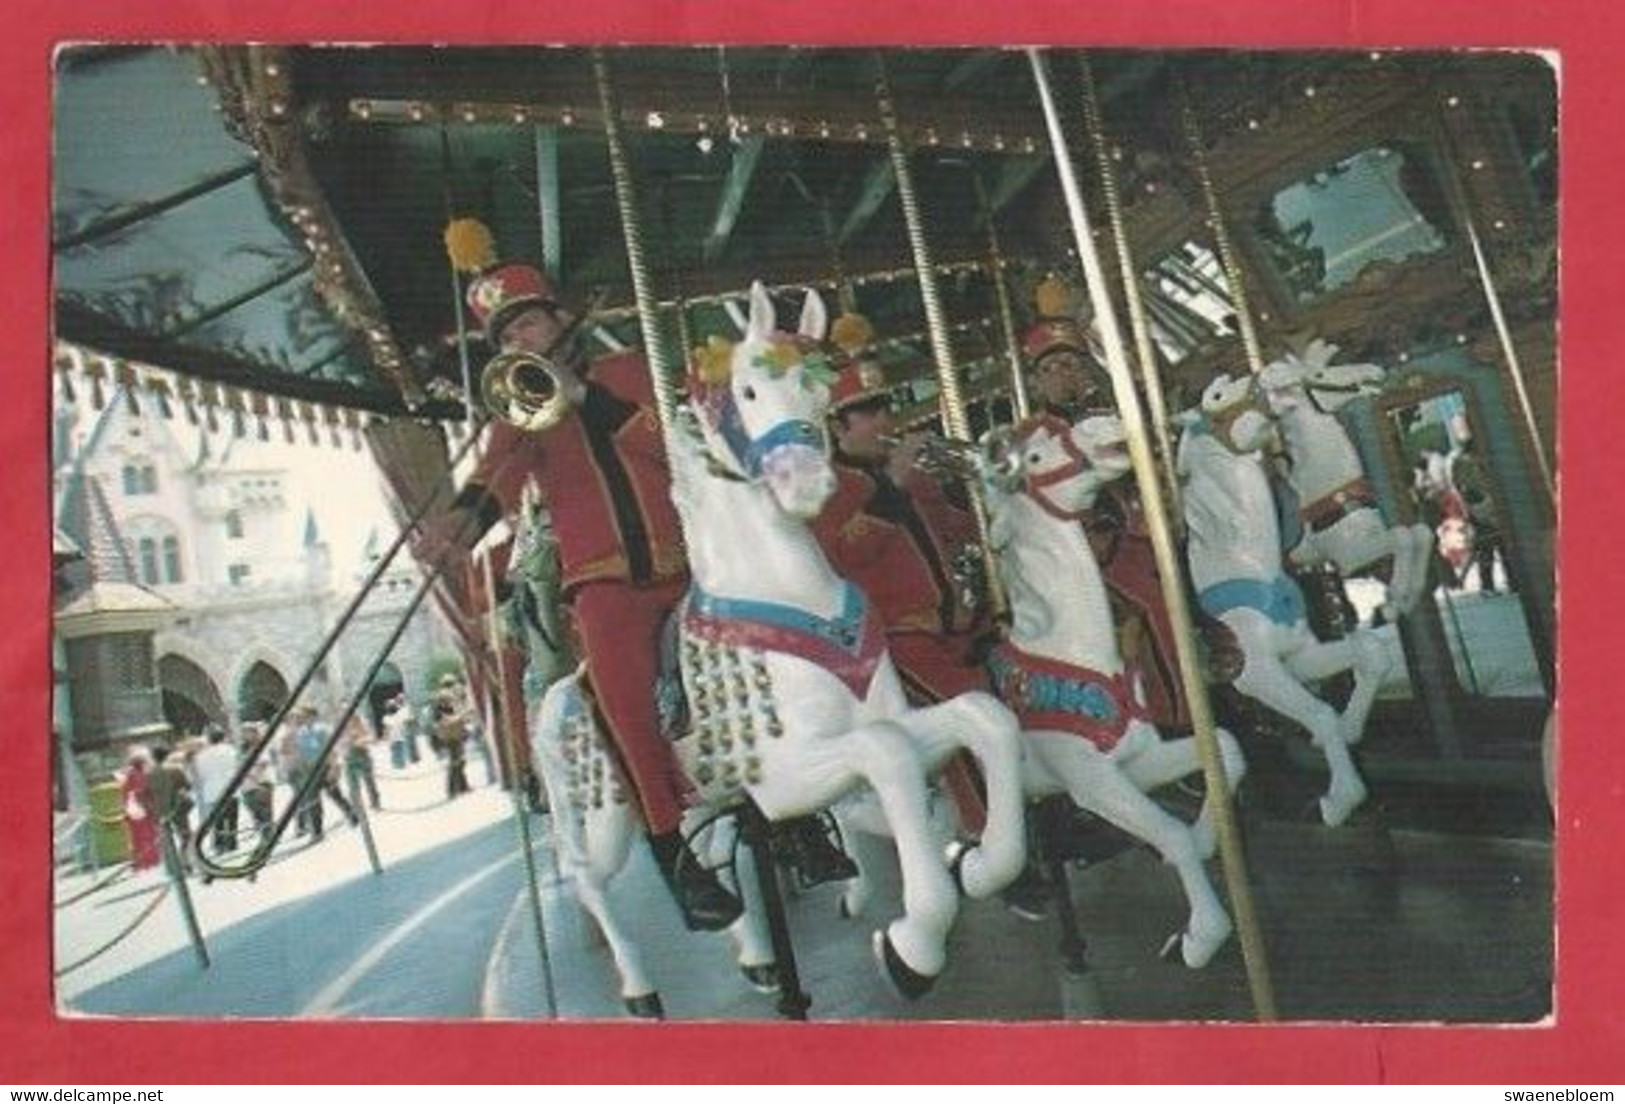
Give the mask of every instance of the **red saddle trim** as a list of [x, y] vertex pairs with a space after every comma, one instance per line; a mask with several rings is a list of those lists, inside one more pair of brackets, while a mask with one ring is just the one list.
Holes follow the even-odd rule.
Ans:
[[752, 648], [784, 654], [807, 660], [823, 668], [836, 677], [859, 699], [865, 698], [887, 648], [884, 629], [871, 610], [866, 611], [856, 649], [850, 650], [819, 636], [793, 628], [759, 621], [709, 617], [690, 608], [684, 614], [684, 629], [693, 637], [733, 648]]
[[[1111, 675], [1092, 669], [1029, 653], [1006, 641], [994, 648], [994, 669], [996, 687], [1002, 700], [1015, 713], [1022, 728], [1065, 731], [1084, 738], [1103, 752], [1110, 753], [1124, 737], [1130, 722], [1137, 719], [1150, 721], [1149, 715], [1133, 696], [1128, 672]], [[1097, 687], [1107, 695], [1115, 707], [1115, 718], [1097, 718], [1078, 712], [1037, 708], [1032, 704], [1029, 689], [1032, 676], [1039, 676], [1076, 685]]]

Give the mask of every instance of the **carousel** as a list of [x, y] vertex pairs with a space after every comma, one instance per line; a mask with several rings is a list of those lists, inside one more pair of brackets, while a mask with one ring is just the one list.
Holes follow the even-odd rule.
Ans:
[[[57, 56], [54, 379], [69, 394], [117, 387], [224, 431], [364, 442], [388, 487], [401, 532], [371, 580], [401, 555], [461, 645], [471, 709], [493, 737], [527, 875], [525, 922], [503, 925], [508, 1014], [523, 1018], [1540, 1021], [1554, 1011], [1556, 87], [1545, 60], [1519, 53], [321, 46], [191, 48], [68, 48]], [[233, 886], [263, 870], [325, 773], [313, 769], [266, 830], [225, 851], [207, 821], [194, 835], [192, 862]], [[353, 605], [237, 769], [240, 786], [279, 739]], [[329, 727], [326, 758], [390, 657], [391, 639]]]

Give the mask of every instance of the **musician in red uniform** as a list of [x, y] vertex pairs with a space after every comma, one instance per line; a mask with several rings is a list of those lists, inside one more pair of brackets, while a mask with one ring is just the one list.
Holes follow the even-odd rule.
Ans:
[[953, 501], [938, 482], [918, 469], [922, 435], [912, 434], [890, 444], [894, 428], [890, 395], [878, 362], [862, 358], [843, 369], [832, 390], [831, 423], [836, 446], [837, 490], [814, 523], [814, 532], [838, 572], [862, 588], [886, 621], [890, 652], [911, 694], [920, 700], [941, 701], [967, 691], [988, 689], [977, 646], [990, 625], [983, 602], [966, 583], [965, 570], [978, 555], [975, 519], [965, 506]]
[[741, 912], [740, 902], [688, 852], [678, 828], [691, 789], [659, 728], [654, 695], [660, 627], [688, 584], [687, 564], [647, 364], [642, 352], [630, 351], [586, 363], [573, 347], [557, 348], [572, 322], [546, 275], [524, 264], [502, 264], [487, 270], [470, 284], [468, 302], [494, 347], [546, 355], [564, 368], [560, 390], [569, 408], [559, 423], [544, 431], [526, 431], [499, 419], [493, 422], [486, 451], [451, 512], [428, 526], [424, 540], [431, 554], [474, 513], [476, 534], [518, 509], [524, 485], [534, 479], [549, 510], [560, 553], [563, 599], [570, 605], [603, 726], [640, 801], [656, 860], [691, 928], [713, 931], [729, 925]]
[[[813, 524], [813, 532], [839, 574], [860, 586], [886, 621], [888, 648], [912, 701], [936, 703], [970, 691], [992, 692], [982, 660], [993, 625], [977, 575], [983, 571], [978, 529], [968, 505], [955, 501], [935, 478], [920, 471], [918, 460], [924, 436], [914, 433], [895, 440], [891, 397], [881, 365], [865, 349], [870, 330], [858, 316], [848, 315], [837, 321], [833, 336], [854, 359], [843, 368], [832, 390], [830, 414], [838, 488]], [[966, 830], [980, 832], [987, 812], [969, 764], [960, 757], [951, 763], [944, 777]], [[1046, 886], [1031, 869], [1004, 891], [1010, 908], [1030, 918], [1042, 917], [1047, 903]]]

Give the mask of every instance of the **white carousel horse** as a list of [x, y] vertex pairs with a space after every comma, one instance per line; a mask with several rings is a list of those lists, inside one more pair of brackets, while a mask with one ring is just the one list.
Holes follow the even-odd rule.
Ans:
[[[989, 484], [991, 536], [1013, 617], [1006, 641], [995, 650], [990, 664], [996, 686], [1023, 724], [1029, 796], [1066, 792], [1076, 804], [1150, 844], [1177, 873], [1191, 912], [1184, 930], [1168, 941], [1165, 952], [1177, 941], [1187, 966], [1204, 967], [1230, 936], [1233, 926], [1202, 866], [1215, 850], [1211, 794], [1195, 824], [1189, 825], [1165, 811], [1146, 793], [1201, 770], [1194, 738], [1163, 739], [1137, 700], [1123, 661], [1101, 572], [1079, 521], [1102, 487], [1131, 470], [1121, 424], [1115, 416], [1094, 416], [1069, 427], [1058, 418], [1044, 418], [1017, 432], [1023, 477], [1017, 486]], [[1232, 789], [1245, 773], [1245, 762], [1234, 738], [1222, 729], [1217, 733], [1227, 779]]]
[[1391, 622], [1410, 612], [1425, 591], [1433, 538], [1424, 524], [1387, 526], [1353, 443], [1334, 413], [1354, 398], [1379, 391], [1385, 374], [1381, 368], [1370, 364], [1332, 364], [1338, 347], [1316, 338], [1301, 356], [1290, 353], [1266, 366], [1258, 377], [1279, 426], [1290, 463], [1287, 479], [1296, 494], [1303, 534], [1288, 556], [1292, 563], [1305, 567], [1331, 561], [1347, 577], [1391, 556], [1392, 567], [1383, 614]]
[[[527, 654], [525, 697], [535, 703], [531, 726], [532, 762], [547, 793], [554, 820], [559, 867], [604, 938], [619, 975], [621, 997], [628, 1011], [639, 1017], [662, 1017], [664, 1008], [641, 949], [609, 902], [610, 881], [624, 868], [639, 834], [636, 816], [628, 811], [626, 787], [614, 760], [604, 754], [583, 690], [586, 665], [577, 665], [563, 617], [557, 546], [540, 518], [536, 501], [527, 491], [514, 539], [509, 577], [515, 585], [518, 620]], [[774, 992], [777, 976], [771, 943], [759, 913], [750, 909], [725, 930], [735, 945], [737, 962], [746, 981], [761, 992]]]
[[[1279, 526], [1261, 451], [1274, 433], [1274, 422], [1254, 376], [1234, 380], [1223, 374], [1204, 391], [1199, 412], [1187, 413], [1178, 452], [1178, 468], [1183, 484], [1190, 574], [1202, 608], [1233, 630], [1246, 660], [1235, 684], [1237, 690], [1304, 726], [1328, 763], [1331, 784], [1319, 803], [1322, 820], [1327, 826], [1341, 825], [1368, 794], [1348, 749], [1361, 740], [1377, 691], [1390, 666], [1386, 651], [1369, 629], [1360, 628], [1342, 641], [1318, 642], [1306, 624], [1302, 594], [1283, 569]], [[1353, 669], [1355, 689], [1341, 714], [1307, 690], [1303, 684]]]
[[[903, 874], [903, 915], [874, 936], [874, 949], [889, 980], [904, 996], [922, 995], [946, 965], [946, 937], [959, 908], [956, 885], [971, 897], [990, 897], [1018, 875], [1025, 859], [1019, 737], [1012, 714], [988, 694], [969, 694], [929, 708], [912, 710], [885, 647], [884, 630], [859, 590], [836, 576], [806, 526], [836, 487], [822, 426], [833, 372], [816, 343], [827, 325], [823, 301], [810, 292], [797, 336], [775, 332], [772, 302], [759, 284], [752, 287], [747, 331], [737, 346], [715, 341], [696, 369], [684, 424], [672, 436], [673, 497], [682, 518], [693, 583], [679, 613], [681, 675], [692, 723], [676, 745], [680, 761], [708, 809], [749, 797], [770, 821], [821, 811], [864, 785], [872, 788], [897, 846]], [[956, 855], [951, 869], [930, 825], [925, 777], [962, 748], [977, 758], [989, 790], [987, 827], [979, 844]], [[595, 864], [624, 856], [592, 843], [594, 829], [631, 837], [635, 812], [628, 804], [608, 802], [624, 821], [612, 829], [587, 821], [588, 850]], [[595, 733], [572, 766], [596, 779], [614, 769]], [[566, 706], [550, 692], [533, 727], [539, 744], [568, 717]]]

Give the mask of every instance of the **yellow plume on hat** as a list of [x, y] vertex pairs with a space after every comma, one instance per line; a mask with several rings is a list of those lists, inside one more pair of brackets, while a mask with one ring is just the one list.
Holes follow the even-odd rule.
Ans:
[[874, 328], [867, 318], [855, 312], [846, 312], [836, 319], [829, 330], [829, 340], [848, 355], [856, 355], [873, 343], [875, 336]]
[[452, 221], [445, 227], [444, 240], [450, 262], [457, 271], [476, 274], [497, 262], [493, 234], [484, 223], [474, 218], [460, 218]]
[[1073, 290], [1055, 274], [1051, 274], [1038, 284], [1035, 290], [1035, 303], [1039, 316], [1052, 318], [1065, 316], [1070, 313], [1069, 307], [1073, 297]]

